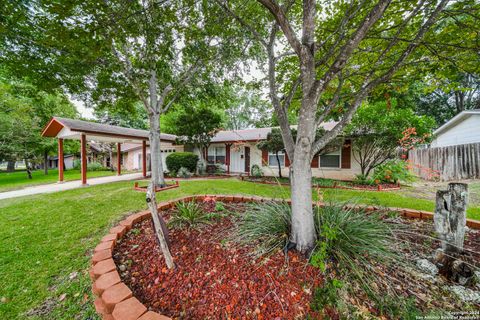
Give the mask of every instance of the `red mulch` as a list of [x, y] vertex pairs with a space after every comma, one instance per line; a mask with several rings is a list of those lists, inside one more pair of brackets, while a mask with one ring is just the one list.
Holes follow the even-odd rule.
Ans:
[[[308, 315], [314, 318], [319, 318], [309, 307], [315, 287], [320, 286], [322, 279], [319, 270], [306, 264], [306, 260], [295, 253], [289, 252], [288, 257], [279, 252], [267, 260], [255, 261], [248, 254], [251, 248], [224, 241], [233, 223], [232, 218], [224, 218], [215, 223], [196, 230], [173, 230], [170, 235], [172, 246], [171, 250], [177, 268], [172, 271], [167, 269], [155, 237], [151, 220], [145, 221], [135, 226], [140, 232], [129, 232], [115, 248], [114, 257], [118, 267], [122, 264], [127, 266], [127, 272], [120, 272], [122, 279], [131, 289], [136, 297], [150, 309], [177, 319], [304, 319]], [[225, 204], [226, 208], [239, 212], [244, 210], [244, 204]]]

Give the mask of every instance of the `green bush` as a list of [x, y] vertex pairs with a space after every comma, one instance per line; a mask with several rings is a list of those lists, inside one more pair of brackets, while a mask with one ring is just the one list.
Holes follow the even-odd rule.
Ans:
[[[104, 171], [109, 170], [109, 168], [103, 167], [102, 164], [101, 164], [97, 162], [91, 162], [87, 164], [87, 171]], [[76, 159], [73, 164], [73, 168], [79, 170], [81, 169], [81, 163], [80, 159]]]
[[175, 228], [181, 228], [185, 227], [190, 228], [195, 228], [203, 224], [208, 224], [212, 217], [209, 215], [204, 213], [200, 205], [194, 201], [186, 202], [181, 201], [176, 204], [176, 211], [172, 215], [168, 222], [168, 226]]
[[408, 165], [404, 160], [395, 159], [386, 162], [383, 164], [375, 168], [373, 176], [374, 181], [377, 183], [383, 182], [387, 183], [410, 182], [415, 180], [415, 177], [412, 173], [408, 168]]
[[166, 158], [166, 164], [169, 171], [173, 173], [176, 173], [183, 167], [187, 169], [191, 172], [195, 172], [199, 158], [196, 154], [189, 152], [175, 152], [169, 154]]
[[254, 254], [257, 257], [270, 254], [282, 249], [288, 244], [291, 227], [291, 206], [284, 202], [276, 202], [270, 201], [268, 202], [251, 204], [247, 210], [240, 218], [233, 236], [233, 240], [242, 244], [250, 245], [255, 243]]
[[374, 180], [367, 177], [366, 175], [362, 174], [356, 174], [354, 180], [352, 181], [356, 184], [363, 185], [373, 185], [375, 184]]
[[262, 177], [264, 174], [262, 170], [258, 165], [254, 164], [253, 166], [252, 164], [251, 171], [251, 176], [256, 177]]
[[184, 178], [189, 178], [193, 175], [192, 174], [187, 168], [183, 167], [181, 167], [176, 174], [177, 177]]

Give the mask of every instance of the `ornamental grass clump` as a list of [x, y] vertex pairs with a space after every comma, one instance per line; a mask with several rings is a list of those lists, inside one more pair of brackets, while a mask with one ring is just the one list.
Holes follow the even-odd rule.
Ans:
[[172, 215], [168, 222], [168, 225], [173, 228], [181, 228], [185, 227], [190, 229], [191, 228], [195, 228], [205, 224], [209, 224], [211, 219], [211, 215], [205, 214], [201, 206], [197, 203], [193, 201], [185, 202], [183, 201], [176, 204], [176, 211]]
[[285, 202], [278, 202], [271, 201], [262, 203], [254, 203], [250, 205], [245, 213], [239, 218], [237, 226], [233, 234], [233, 240], [242, 244], [255, 245], [253, 253], [255, 257], [258, 257], [271, 254], [284, 248], [288, 243], [291, 230], [291, 206]]

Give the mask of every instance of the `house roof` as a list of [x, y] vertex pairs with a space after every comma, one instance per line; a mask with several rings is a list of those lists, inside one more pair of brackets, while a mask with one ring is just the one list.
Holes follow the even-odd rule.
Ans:
[[480, 109], [476, 109], [472, 110], [469, 110], [463, 111], [451, 119], [434, 131], [434, 135], [438, 135], [448, 130], [456, 125], [460, 122], [472, 116], [476, 115], [480, 115]]
[[[149, 136], [149, 131], [110, 125], [97, 123], [93, 122], [73, 119], [58, 117], [53, 117], [42, 132], [42, 137], [56, 137], [68, 139], [79, 139], [80, 134], [84, 133], [88, 135], [89, 139], [93, 137], [98, 139], [99, 141], [114, 142], [114, 141], [118, 142], [139, 141], [148, 140]], [[176, 136], [169, 134], [161, 134], [161, 140], [172, 142], [176, 140]]]
[[[270, 133], [273, 127], [268, 127], [266, 128], [256, 128], [237, 130], [228, 130], [220, 131], [213, 137], [211, 141], [212, 143], [244, 141], [255, 141], [266, 140], [268, 133]], [[337, 123], [338, 122], [332, 121], [322, 123], [322, 127], [327, 131], [332, 130]]]

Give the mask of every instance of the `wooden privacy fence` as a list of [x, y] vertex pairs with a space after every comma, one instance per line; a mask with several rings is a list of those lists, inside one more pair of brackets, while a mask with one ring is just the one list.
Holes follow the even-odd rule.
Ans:
[[412, 165], [414, 173], [423, 179], [432, 180], [430, 179], [438, 178], [443, 181], [480, 178], [480, 142], [473, 144], [467, 144], [433, 148], [415, 149], [409, 151], [408, 158]]

